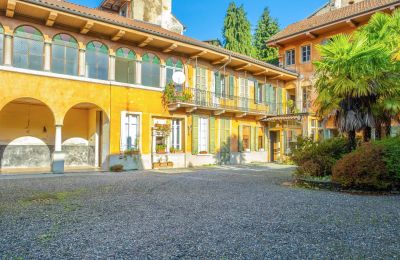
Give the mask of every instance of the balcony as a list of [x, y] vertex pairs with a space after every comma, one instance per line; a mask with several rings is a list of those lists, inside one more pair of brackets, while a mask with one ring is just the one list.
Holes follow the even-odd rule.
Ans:
[[186, 112], [190, 113], [196, 110], [208, 110], [214, 111], [214, 115], [221, 115], [225, 113], [232, 113], [239, 117], [250, 116], [254, 116], [260, 119], [271, 118], [271, 117], [293, 115], [292, 116], [306, 114], [309, 110], [309, 103], [305, 104], [293, 101], [288, 101], [286, 104], [273, 102], [258, 102], [254, 99], [245, 97], [225, 95], [219, 95], [213, 92], [192, 88], [177, 88], [173, 93], [169, 93], [166, 101], [169, 111], [175, 111], [179, 109], [185, 109]]

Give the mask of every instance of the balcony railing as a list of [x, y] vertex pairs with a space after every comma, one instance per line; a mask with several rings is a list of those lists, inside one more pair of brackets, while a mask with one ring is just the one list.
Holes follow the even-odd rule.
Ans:
[[208, 110], [222, 110], [226, 112], [243, 113], [251, 115], [275, 116], [286, 115], [293, 115], [307, 113], [310, 106], [309, 102], [289, 101], [285, 103], [269, 102], [264, 100], [256, 100], [251, 98], [221, 94], [217, 94], [214, 92], [193, 88], [183, 88], [179, 89], [176, 89], [173, 97], [168, 100], [168, 104], [171, 111], [181, 107], [191, 108], [200, 108]]

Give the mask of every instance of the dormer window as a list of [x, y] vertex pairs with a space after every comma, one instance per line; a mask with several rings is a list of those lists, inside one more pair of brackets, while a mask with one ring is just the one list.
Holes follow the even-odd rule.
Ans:
[[126, 4], [124, 5], [120, 8], [119, 15], [125, 17], [127, 17], [127, 9], [128, 5]]

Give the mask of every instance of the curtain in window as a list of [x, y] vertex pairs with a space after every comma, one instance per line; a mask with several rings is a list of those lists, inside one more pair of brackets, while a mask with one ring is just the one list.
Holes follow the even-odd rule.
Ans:
[[51, 68], [52, 72], [62, 74], [70, 75], [74, 75], [74, 76], [78, 74], [78, 54], [79, 50], [77, 41], [71, 36], [67, 34], [58, 34], [53, 38], [52, 51], [52, 64]]
[[173, 79], [172, 79], [174, 72], [179, 71], [183, 71], [183, 64], [181, 60], [174, 58], [168, 58], [166, 62], [166, 83], [168, 84], [172, 82], [173, 84]]
[[142, 59], [142, 74], [141, 72], [142, 80], [142, 85], [152, 87], [160, 87], [160, 59], [156, 56], [152, 54], [145, 54]]
[[105, 80], [109, 79], [108, 78], [109, 56], [108, 51], [108, 47], [101, 43], [96, 41], [92, 41], [87, 44], [86, 51], [86, 76], [90, 78]]
[[136, 75], [136, 54], [131, 50], [127, 48], [119, 48], [116, 52], [116, 63], [115, 65], [116, 81], [120, 82], [133, 84], [135, 83]]
[[3, 55], [4, 47], [3, 49], [4, 43], [4, 31], [3, 27], [0, 26], [0, 64], [4, 64], [4, 53]]
[[29, 26], [20, 26], [15, 30], [14, 35], [13, 61], [13, 66], [20, 68], [35, 70], [43, 70], [44, 48], [44, 40], [42, 35], [40, 31], [33, 27]]

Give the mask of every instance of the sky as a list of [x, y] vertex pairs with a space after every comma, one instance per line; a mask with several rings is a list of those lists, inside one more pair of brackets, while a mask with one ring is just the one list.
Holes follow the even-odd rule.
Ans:
[[[224, 17], [228, 6], [232, 0], [172, 0], [173, 6], [173, 14], [187, 27], [185, 35], [201, 40], [218, 39], [222, 39], [222, 30]], [[279, 24], [282, 29], [288, 25], [303, 19], [325, 4], [328, 0], [235, 0], [237, 5], [243, 4], [254, 31], [255, 26], [265, 7], [269, 7], [271, 12], [271, 16], [278, 19]], [[68, 0], [76, 3], [92, 7], [97, 7], [102, 0]]]

